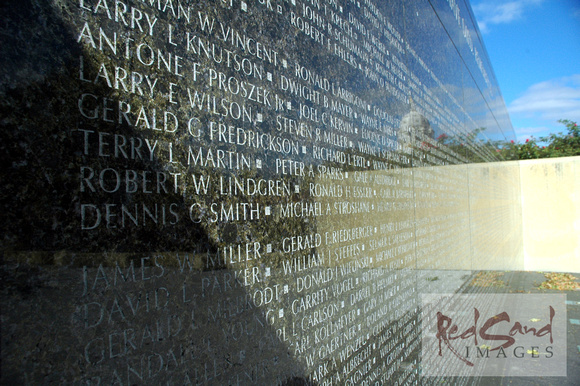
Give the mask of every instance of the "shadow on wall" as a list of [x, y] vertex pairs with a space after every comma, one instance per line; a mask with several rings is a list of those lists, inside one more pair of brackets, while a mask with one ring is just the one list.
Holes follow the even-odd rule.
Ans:
[[[1, 380], [5, 384], [57, 383], [100, 384], [104, 383], [193, 384], [211, 382], [230, 383], [317, 384], [306, 378], [306, 366], [289, 351], [264, 308], [272, 290], [255, 284], [263, 278], [256, 267], [229, 270], [217, 247], [249, 236], [257, 230], [238, 231], [234, 226], [217, 233], [208, 224], [186, 218], [193, 201], [202, 199], [174, 185], [174, 175], [185, 171], [169, 167], [167, 141], [171, 134], [143, 127], [163, 127], [161, 109], [155, 117], [155, 104], [144, 106], [135, 94], [122, 100], [118, 92], [108, 84], [115, 72], [104, 53], [87, 53], [78, 41], [67, 4], [10, 1], [2, 3], [3, 77], [0, 84], [2, 118], [0, 136], [2, 195], [2, 341]], [[138, 126], [140, 108], [148, 122]], [[192, 142], [193, 135], [180, 139]]]

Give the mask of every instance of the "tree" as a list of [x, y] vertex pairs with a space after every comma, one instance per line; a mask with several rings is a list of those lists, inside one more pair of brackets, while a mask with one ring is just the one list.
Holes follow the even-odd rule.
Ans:
[[551, 134], [547, 137], [542, 137], [541, 140], [550, 144], [544, 149], [547, 154], [547, 157], [560, 157], [580, 155], [580, 127], [578, 127], [577, 123], [569, 120], [559, 120], [559, 122], [565, 125], [567, 129], [567, 134], [565, 135], [561, 132], [557, 134]]
[[522, 144], [518, 142], [512, 141], [506, 148], [502, 149], [506, 155], [512, 153], [514, 158], [505, 157], [509, 159], [527, 159], [550, 158], [573, 156], [580, 155], [580, 128], [577, 123], [569, 120], [559, 120], [559, 122], [566, 126], [567, 132], [565, 134], [561, 132], [544, 137], [539, 138], [539, 143], [548, 143], [543, 146], [538, 145], [538, 141], [533, 136]]

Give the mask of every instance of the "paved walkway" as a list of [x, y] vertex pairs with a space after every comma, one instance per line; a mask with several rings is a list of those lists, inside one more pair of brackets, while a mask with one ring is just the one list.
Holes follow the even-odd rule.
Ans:
[[[494, 287], [491, 292], [514, 293], [565, 293], [567, 297], [566, 307], [567, 311], [567, 377], [561, 377], [483, 377], [474, 383], [481, 385], [572, 385], [576, 386], [580, 385], [580, 291], [576, 290], [563, 291], [538, 289], [539, 285], [546, 279], [543, 273], [537, 272], [502, 272], [503, 274], [497, 278], [502, 281], [505, 285]], [[580, 273], [575, 273], [574, 276], [578, 278], [577, 282], [580, 282]]]

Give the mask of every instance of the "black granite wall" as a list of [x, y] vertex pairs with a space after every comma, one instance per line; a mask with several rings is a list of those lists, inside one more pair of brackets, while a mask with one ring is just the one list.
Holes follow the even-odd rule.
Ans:
[[458, 290], [475, 267], [517, 267], [522, 261], [517, 172], [473, 164], [498, 161], [496, 149], [515, 135], [468, 4], [462, 1], [240, 0], [185, 1], [171, 0], [8, 0], [1, 4], [0, 129], [2, 241], [2, 345], [1, 378], [3, 384], [399, 384], [420, 380], [420, 293]]

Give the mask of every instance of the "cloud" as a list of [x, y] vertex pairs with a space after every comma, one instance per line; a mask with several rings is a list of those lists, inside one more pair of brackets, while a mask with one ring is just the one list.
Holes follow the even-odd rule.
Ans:
[[529, 7], [539, 4], [544, 0], [516, 0], [507, 2], [500, 0], [484, 0], [474, 4], [473, 9], [475, 15], [478, 22], [479, 29], [483, 33], [488, 33], [492, 24], [505, 24], [520, 19]]
[[536, 118], [546, 120], [571, 119], [569, 120], [580, 121], [580, 74], [576, 74], [571, 76], [546, 81], [535, 84], [530, 87], [518, 98], [511, 102], [508, 108], [510, 115], [522, 115], [526, 117]]
[[530, 139], [533, 137], [537, 138], [546, 136], [553, 131], [553, 127], [541, 126], [539, 127], [521, 127], [515, 128], [516, 135], [518, 141], [523, 143], [526, 139]]

